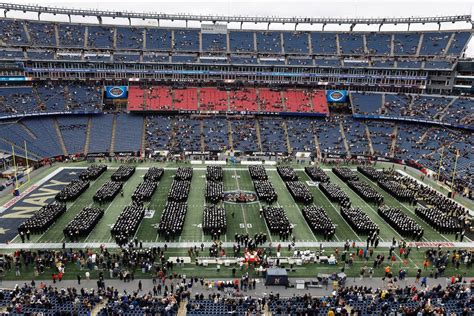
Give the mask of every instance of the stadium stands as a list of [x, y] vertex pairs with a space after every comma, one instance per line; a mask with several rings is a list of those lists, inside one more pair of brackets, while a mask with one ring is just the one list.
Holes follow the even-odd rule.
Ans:
[[212, 88], [200, 88], [199, 91], [199, 97], [200, 95], [199, 104], [200, 105], [199, 109], [205, 111], [217, 111], [226, 112], [229, 110], [228, 105], [228, 96], [227, 91], [224, 91]]
[[283, 129], [281, 125], [281, 120], [267, 120], [263, 119], [258, 121], [259, 123], [260, 131], [262, 146], [262, 151], [267, 152], [273, 152], [284, 153], [288, 151], [285, 140], [286, 138]]
[[227, 120], [222, 118], [216, 117], [214, 118], [207, 118], [203, 120], [205, 148], [205, 150], [216, 151], [224, 151], [229, 149], [229, 136]]

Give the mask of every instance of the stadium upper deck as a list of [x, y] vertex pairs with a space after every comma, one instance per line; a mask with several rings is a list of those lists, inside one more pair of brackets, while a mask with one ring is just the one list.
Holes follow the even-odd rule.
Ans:
[[[333, 32], [287, 31], [229, 30], [224, 26], [223, 30], [183, 28], [168, 28], [65, 23], [1, 18], [0, 23], [0, 33], [4, 50], [1, 56], [30, 59], [61, 59], [76, 55], [76, 60], [95, 61], [89, 56], [82, 54], [82, 50], [115, 52], [119, 55], [111, 54], [109, 61], [121, 62], [126, 61], [165, 62], [173, 61], [173, 57], [178, 56], [176, 62], [213, 61], [212, 56], [217, 57], [222, 56], [227, 58], [215, 60], [222, 63], [240, 63], [247, 64], [262, 63], [300, 65], [320, 65], [321, 61], [310, 62], [298, 60], [297, 56], [320, 56], [324, 64], [324, 56], [358, 57], [377, 57], [387, 59], [439, 57], [439, 59], [449, 59], [458, 58], [462, 55], [471, 36], [471, 30], [444, 31], [374, 32]], [[430, 69], [452, 69], [451, 64], [436, 63], [426, 66]], [[171, 53], [171, 59], [157, 57], [149, 52]], [[11, 48], [27, 48], [26, 55], [17, 53]], [[421, 64], [408, 64], [407, 67], [420, 68]], [[183, 55], [196, 57], [185, 60], [178, 57]], [[43, 55], [34, 53], [38, 49], [44, 51]], [[276, 60], [261, 58], [275, 56]], [[56, 49], [68, 49], [69, 53]], [[120, 55], [128, 51], [131, 55]], [[276, 57], [286, 56], [281, 60]]]

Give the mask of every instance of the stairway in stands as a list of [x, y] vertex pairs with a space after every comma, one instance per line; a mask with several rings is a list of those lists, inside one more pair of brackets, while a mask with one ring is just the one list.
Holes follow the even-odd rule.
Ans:
[[342, 136], [343, 142], [346, 152], [347, 155], [351, 155], [350, 150], [350, 148], [347, 139], [345, 135], [344, 128], [342, 120], [339, 120], [339, 124], [341, 136]]
[[281, 124], [283, 128], [285, 136], [287, 147], [288, 153], [291, 153], [292, 151], [291, 145], [288, 133], [287, 123], [288, 122], [284, 120], [283, 119]]
[[115, 139], [116, 133], [117, 117], [118, 116], [114, 115], [112, 129], [111, 143], [110, 144], [109, 153], [113, 153], [115, 148]]
[[372, 141], [369, 129], [367, 125], [367, 124], [364, 123], [365, 128], [366, 136], [368, 140], [368, 143], [371, 156], [372, 154], [373, 156], [375, 152], [374, 150]]
[[204, 152], [205, 150], [205, 137], [204, 128], [204, 124], [203, 120], [201, 120], [200, 125], [200, 139], [201, 151]]
[[257, 144], [260, 151], [262, 151], [261, 135], [260, 132], [260, 124], [258, 119], [256, 120], [255, 121], [255, 125], [257, 137], [258, 144]]
[[447, 106], [437, 113], [435, 114], [434, 118], [440, 120], [438, 121], [442, 121], [447, 113], [450, 107], [456, 100], [456, 98], [453, 98], [448, 104]]
[[89, 150], [90, 141], [90, 137], [92, 125], [92, 119], [90, 116], [88, 119], [88, 123], [86, 133], [86, 140], [83, 152], [84, 152], [84, 155], [87, 155]]
[[141, 143], [140, 150], [141, 154], [144, 154], [146, 146], [146, 131], [147, 121], [147, 117], [145, 116], [143, 120], [143, 127], [142, 132]]
[[398, 125], [395, 125], [392, 134], [393, 135], [392, 140], [389, 156], [393, 158], [395, 156], [396, 146], [398, 135]]
[[61, 132], [59, 126], [58, 121], [55, 117], [53, 120], [54, 123], [53, 123], [58, 137], [62, 151], [64, 155], [68, 155], [68, 154], [63, 137], [62, 133]]
[[232, 128], [232, 125], [230, 121], [231, 120], [227, 120], [228, 130], [229, 143], [229, 147], [230, 147], [232, 151], [234, 150], [233, 143]]

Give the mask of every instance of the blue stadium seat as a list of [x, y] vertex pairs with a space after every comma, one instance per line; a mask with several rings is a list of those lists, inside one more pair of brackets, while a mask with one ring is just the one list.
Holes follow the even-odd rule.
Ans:
[[263, 32], [259, 31], [261, 32], [256, 32], [257, 40], [257, 51], [261, 53], [281, 54], [281, 33], [279, 32], [269, 31]]
[[236, 53], [245, 52], [255, 52], [254, 37], [255, 32], [247, 31], [230, 31], [229, 33], [230, 45], [230, 50], [233, 52], [238, 52]]

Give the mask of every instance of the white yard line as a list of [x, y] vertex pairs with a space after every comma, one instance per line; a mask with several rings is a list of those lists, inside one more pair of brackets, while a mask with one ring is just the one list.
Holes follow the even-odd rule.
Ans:
[[[247, 221], [246, 218], [244, 210], [243, 205], [241, 205], [241, 208], [244, 222], [245, 228], [246, 233], [248, 233]], [[240, 187], [237, 175], [237, 171], [235, 169], [234, 171], [234, 175], [236, 182], [238, 191], [240, 191]]]
[[[275, 168], [274, 172], [275, 171], [283, 184], [283, 190], [286, 190], [293, 200], [294, 205], [298, 208], [299, 212], [298, 211], [299, 215], [300, 216], [313, 237], [315, 241], [318, 241], [317, 237], [314, 234], [311, 228], [302, 214], [302, 213], [301, 209], [297, 203], [294, 199], [292, 195], [284, 183], [284, 182], [279, 173], [278, 173]], [[296, 170], [295, 168], [294, 170]]]
[[324, 197], [329, 203], [338, 215], [340, 216], [344, 223], [348, 224], [347, 225], [358, 239], [360, 240], [358, 241], [363, 241], [359, 236], [353, 229], [350, 224], [346, 222], [346, 221], [342, 216], [337, 210], [335, 206], [334, 205], [324, 193], [317, 186], [317, 188], [321, 193]]
[[[418, 218], [419, 218], [414, 211], [413, 211], [400, 202], [394, 198], [398, 203], [399, 204], [408, 211], [414, 215]], [[435, 230], [435, 229], [430, 226], [432, 225], [426, 224], [435, 231], [443, 238], [447, 241], [450, 242], [450, 240], [440, 233]], [[374, 185], [378, 187], [379, 187], [378, 185], [369, 178], [359, 172], [362, 176]], [[428, 240], [423, 236], [423, 238], [426, 242]], [[391, 194], [387, 192], [387, 194], [388, 194], [390, 195]], [[420, 220], [421, 220], [424, 222], [421, 218]], [[383, 190], [382, 187], [381, 189]]]

